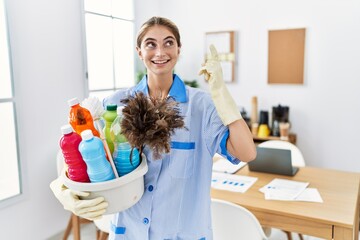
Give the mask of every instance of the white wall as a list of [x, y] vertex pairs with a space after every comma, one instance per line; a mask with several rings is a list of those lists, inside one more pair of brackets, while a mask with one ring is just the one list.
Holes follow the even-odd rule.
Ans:
[[60, 128], [67, 120], [68, 111], [67, 100], [77, 95], [81, 100], [84, 96], [84, 88], [81, 31], [81, 14], [80, 1], [68, 0], [34, 0], [30, 1], [12, 0], [6, 0], [11, 40], [11, 45], [13, 57], [13, 66], [15, 85], [15, 97], [18, 116], [19, 142], [24, 194], [20, 200], [4, 208], [0, 208], [0, 219], [1, 239], [45, 239], [66, 227], [69, 214], [54, 197], [49, 187], [49, 183], [56, 178], [56, 152], [58, 148], [58, 142], [61, 135]]
[[[151, 17], [154, 16], [160, 16], [158, 0], [151, 1], [141, 0], [135, 0], [135, 8], [134, 10], [136, 15], [135, 24], [135, 31], [136, 33], [143, 23]], [[139, 59], [136, 53], [136, 58], [135, 58], [137, 69], [138, 70], [143, 70], [145, 69], [143, 63]], [[136, 35], [135, 37], [135, 42], [136, 40]]]
[[[292, 131], [297, 134], [297, 144], [304, 154], [307, 165], [360, 172], [360, 161], [358, 151], [360, 122], [360, 73], [359, 68], [360, 60], [360, 1], [355, 0], [337, 1], [339, 0], [321, 1], [304, 0], [298, 1], [277, 0], [273, 1], [261, 0], [249, 1], [227, 0], [218, 1], [212, 0], [185, 0], [181, 1], [173, 0], [159, 0], [160, 14], [170, 18], [179, 26], [182, 36], [182, 56], [175, 70], [185, 79], [200, 79], [203, 88], [207, 88], [206, 84], [197, 75], [200, 64], [203, 60], [204, 48], [204, 33], [208, 31], [235, 30], [238, 34], [237, 39], [238, 73], [235, 83], [227, 84], [238, 105], [246, 108], [249, 114], [251, 109], [251, 96], [258, 96], [259, 110], [267, 110], [279, 104], [290, 106], [290, 120], [292, 124]], [[267, 85], [267, 58], [268, 30], [275, 29], [306, 27], [305, 76], [305, 85]]]
[[[354, 0], [332, 1], [284, 1], [245, 1], [225, 0], [221, 1], [207, 0], [156, 0], [137, 0], [138, 25], [152, 15], [162, 15], [170, 18], [177, 23], [182, 33], [182, 56], [176, 68], [177, 72], [185, 79], [197, 78], [197, 72], [203, 57], [204, 47], [204, 31], [233, 30], [238, 31], [238, 76], [235, 84], [229, 84], [229, 88], [238, 104], [250, 110], [251, 96], [258, 95], [260, 108], [267, 110], [278, 103], [290, 105], [290, 116], [294, 131], [298, 136], [298, 145], [303, 152], [309, 165], [353, 171], [360, 171], [360, 163], [357, 152], [358, 134], [360, 130], [360, 102], [357, 96], [360, 88], [360, 73], [358, 69], [360, 54], [360, 3]], [[68, 108], [66, 100], [76, 96], [82, 99], [84, 95], [84, 87], [81, 30], [81, 20], [82, 14], [79, 1], [69, 0], [34, 0], [30, 1], [6, 0], [10, 27], [19, 129], [20, 152], [23, 179], [24, 195], [18, 202], [0, 209], [1, 239], [45, 239], [65, 228], [69, 215], [62, 208], [50, 191], [49, 182], [56, 177], [55, 158], [60, 136], [60, 126], [66, 123]], [[266, 84], [267, 68], [267, 29], [307, 27], [305, 84], [301, 86], [270, 86]]]

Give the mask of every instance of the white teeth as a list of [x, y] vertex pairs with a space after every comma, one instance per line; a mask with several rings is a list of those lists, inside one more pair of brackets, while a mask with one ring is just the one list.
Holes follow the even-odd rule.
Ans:
[[161, 60], [163, 61], [157, 60], [158, 61], [154, 60], [153, 62], [157, 64], [162, 64], [167, 62], [169, 60]]

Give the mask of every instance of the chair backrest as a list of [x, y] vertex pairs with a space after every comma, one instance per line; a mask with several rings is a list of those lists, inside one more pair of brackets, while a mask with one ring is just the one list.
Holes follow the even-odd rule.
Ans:
[[302, 154], [298, 147], [291, 143], [286, 141], [276, 140], [268, 140], [270, 141], [266, 141], [259, 144], [258, 147], [270, 148], [285, 149], [291, 150], [291, 157], [293, 166], [297, 166], [302, 167], [306, 165]]
[[102, 218], [98, 219], [93, 221], [97, 228], [103, 232], [105, 233], [109, 233], [110, 231], [111, 225], [111, 221], [114, 217], [115, 214], [111, 214], [107, 215], [103, 215]]
[[249, 211], [246, 208], [226, 201], [215, 199], [211, 199], [211, 213], [213, 232], [213, 240], [234, 239], [239, 239], [264, 240], [268, 239], [265, 234], [257, 218]]

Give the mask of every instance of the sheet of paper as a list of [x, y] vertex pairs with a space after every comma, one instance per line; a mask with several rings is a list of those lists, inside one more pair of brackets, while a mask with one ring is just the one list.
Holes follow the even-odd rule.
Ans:
[[213, 172], [212, 175], [212, 180], [211, 187], [222, 190], [224, 190], [243, 193], [247, 191], [257, 180], [257, 179], [258, 178], [245, 176], [235, 175], [224, 173]]
[[323, 200], [319, 192], [316, 188], [306, 188], [299, 196], [298, 195], [294, 201], [299, 201], [316, 202], [323, 203]]
[[269, 183], [260, 189], [259, 190], [265, 194], [265, 199], [270, 200], [283, 200], [288, 201], [295, 200], [306, 188], [309, 184], [308, 182], [302, 182], [290, 180], [281, 179], [275, 178]]
[[213, 166], [212, 170], [216, 172], [229, 173], [231, 174], [234, 173], [240, 169], [248, 163], [244, 162], [240, 162], [239, 164], [233, 164], [229, 161], [221, 156], [222, 155], [217, 154], [217, 155], [213, 157], [218, 159], [213, 165]]

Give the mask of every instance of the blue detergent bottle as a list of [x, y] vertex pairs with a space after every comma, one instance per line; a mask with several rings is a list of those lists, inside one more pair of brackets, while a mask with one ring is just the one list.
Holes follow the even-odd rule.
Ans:
[[91, 182], [101, 182], [111, 180], [116, 178], [110, 164], [107, 159], [105, 153], [104, 146], [100, 138], [93, 136], [92, 130], [84, 130], [81, 134], [82, 140], [79, 146], [79, 150], [87, 166], [87, 172], [89, 176]]
[[123, 176], [133, 171], [134, 170], [139, 166], [140, 162], [139, 153], [137, 149], [135, 148], [133, 149], [132, 156], [131, 160], [130, 161], [131, 148], [130, 144], [128, 142], [125, 142], [121, 143], [115, 144], [115, 149], [113, 155], [114, 163], [118, 172], [119, 176]]
[[139, 151], [134, 147], [131, 158], [131, 162], [130, 159], [131, 147], [127, 140], [123, 134], [121, 134], [121, 128], [122, 114], [123, 106], [117, 106], [117, 117], [113, 122], [110, 128], [110, 135], [114, 145], [113, 159], [119, 176], [123, 176], [129, 173], [138, 167], [139, 163], [140, 165]]

